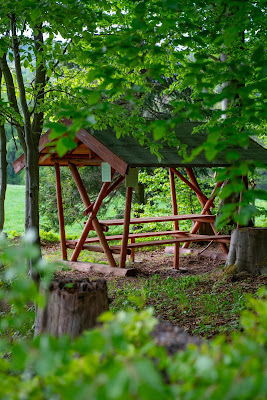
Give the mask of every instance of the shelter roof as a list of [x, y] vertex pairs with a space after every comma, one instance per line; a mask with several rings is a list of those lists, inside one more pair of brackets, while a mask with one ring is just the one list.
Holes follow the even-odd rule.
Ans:
[[[54, 165], [55, 161], [62, 165], [66, 165], [71, 162], [81, 166], [86, 165], [100, 165], [102, 161], [108, 162], [115, 170], [124, 176], [129, 167], [209, 167], [216, 166], [220, 167], [229, 165], [226, 161], [223, 153], [211, 161], [207, 160], [203, 152], [198, 155], [192, 162], [185, 163], [182, 155], [179, 155], [177, 147], [173, 147], [169, 146], [168, 141], [160, 142], [161, 146], [160, 152], [163, 158], [160, 161], [156, 155], [151, 153], [149, 147], [141, 146], [138, 140], [131, 135], [123, 136], [118, 139], [114, 131], [110, 129], [99, 131], [92, 128], [78, 130], [76, 136], [77, 148], [70, 152], [60, 159], [56, 153], [50, 154], [51, 148], [46, 146], [49, 141], [49, 131], [41, 136], [39, 148], [40, 154], [40, 160], [39, 165]], [[187, 154], [191, 154], [192, 151], [206, 141], [206, 137], [205, 133], [199, 132], [193, 134], [193, 129], [203, 123], [191, 122], [187, 122], [176, 125], [175, 129], [175, 135], [182, 145], [187, 145]], [[251, 139], [248, 148], [238, 149], [241, 160], [256, 160], [267, 165], [267, 150]], [[16, 172], [19, 172], [25, 165], [24, 154], [13, 163]], [[72, 119], [65, 119], [62, 121], [67, 127], [72, 124]], [[233, 145], [232, 150], [238, 150]]]

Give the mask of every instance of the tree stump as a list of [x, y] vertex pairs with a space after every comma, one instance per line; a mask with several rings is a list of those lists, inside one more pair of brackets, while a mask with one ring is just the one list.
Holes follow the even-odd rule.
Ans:
[[72, 280], [59, 278], [54, 280], [51, 284], [48, 292], [46, 309], [38, 309], [35, 322], [35, 336], [45, 332], [55, 336], [60, 336], [67, 333], [72, 339], [79, 335], [85, 330], [96, 326], [98, 316], [103, 312], [108, 310], [108, 300], [106, 280], [102, 279], [90, 281], [87, 279]]
[[229, 252], [226, 264], [226, 266], [231, 266], [235, 265], [237, 272], [247, 271], [247, 272], [255, 274], [267, 274], [267, 228], [247, 227], [236, 229], [232, 232]]

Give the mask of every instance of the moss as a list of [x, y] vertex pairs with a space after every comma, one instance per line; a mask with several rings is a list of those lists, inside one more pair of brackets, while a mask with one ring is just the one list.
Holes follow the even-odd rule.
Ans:
[[231, 265], [229, 265], [224, 268], [222, 272], [223, 276], [232, 276], [238, 273], [237, 268], [235, 264]]

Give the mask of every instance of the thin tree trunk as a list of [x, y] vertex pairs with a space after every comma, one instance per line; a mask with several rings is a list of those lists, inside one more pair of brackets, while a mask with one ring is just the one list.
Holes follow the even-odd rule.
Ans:
[[6, 136], [4, 124], [0, 126], [0, 231], [2, 231], [4, 226], [5, 214], [4, 209], [6, 192], [7, 182], [7, 171], [6, 150]]
[[[4, 225], [5, 215], [4, 211], [5, 199], [7, 183], [7, 170], [6, 149], [6, 135], [5, 131], [4, 122], [0, 124], [0, 232], [2, 232]], [[1, 100], [2, 88], [2, 71], [0, 67], [0, 98]]]

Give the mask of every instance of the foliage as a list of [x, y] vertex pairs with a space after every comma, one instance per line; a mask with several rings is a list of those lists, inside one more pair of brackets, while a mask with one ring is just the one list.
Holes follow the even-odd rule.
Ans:
[[[3, 399], [88, 399], [151, 399], [151, 395], [155, 399], [233, 399], [264, 399], [267, 393], [267, 389], [264, 377], [266, 373], [266, 343], [267, 313], [266, 290], [262, 289], [258, 294], [258, 299], [251, 298], [247, 301], [249, 309], [243, 313], [242, 322], [244, 333], [234, 335], [231, 343], [225, 343], [222, 337], [210, 344], [206, 343], [200, 349], [192, 347], [172, 357], [168, 357], [163, 349], [156, 346], [150, 334], [156, 322], [150, 309], [139, 312], [133, 311], [121, 311], [114, 316], [109, 312], [100, 317], [104, 326], [86, 332], [80, 337], [72, 342], [68, 337], [54, 338], [43, 335], [34, 339], [16, 338], [9, 346], [10, 355], [0, 359], [1, 395]], [[16, 312], [15, 318], [6, 318], [4, 314], [1, 323], [1, 331], [21, 326], [26, 302], [35, 300], [40, 305], [43, 301], [39, 294], [36, 286], [25, 273], [24, 260], [34, 255], [35, 249], [26, 243], [26, 246], [9, 248], [1, 254], [1, 261], [6, 265], [2, 274], [1, 300], [9, 301]], [[2, 351], [6, 349], [6, 341], [2, 337], [0, 341]], [[43, 275], [47, 266], [39, 264], [38, 269]]]
[[[31, 116], [44, 117], [42, 121], [52, 120], [56, 121], [62, 116], [72, 116], [74, 125], [67, 129], [68, 137], [64, 135], [66, 131], [58, 124], [52, 124], [52, 137], [57, 139], [56, 148], [60, 156], [75, 146], [73, 139], [78, 128], [93, 125], [97, 128], [113, 127], [118, 137], [124, 134], [131, 134], [160, 157], [160, 139], [169, 140], [173, 128], [178, 122], [189, 121], [206, 121], [207, 142], [190, 157], [203, 150], [210, 161], [234, 145], [236, 150], [226, 151], [226, 160], [232, 164], [230, 168], [219, 171], [217, 179], [231, 178], [231, 183], [221, 195], [246, 189], [239, 179], [259, 164], [256, 160], [240, 162], [240, 151], [248, 145], [249, 136], [265, 138], [266, 125], [263, 119], [266, 109], [264, 98], [266, 93], [265, 54], [262, 44], [266, 38], [264, 23], [266, 19], [266, 8], [263, 0], [236, 1], [232, 4], [224, 0], [216, 0], [212, 2], [159, 0], [117, 1], [64, 1], [57, 3], [50, 1], [25, 0], [18, 2], [5, 2], [1, 15], [0, 57], [5, 59], [17, 68], [14, 56], [14, 39], [19, 38], [20, 64], [24, 87], [13, 73], [14, 86], [16, 98], [18, 102], [18, 87]], [[222, 221], [233, 216], [235, 221], [245, 224], [257, 209], [247, 205], [257, 198], [266, 199], [266, 192], [249, 190], [239, 206], [228, 208]], [[20, 111], [9, 98], [8, 102], [1, 104], [3, 114], [18, 127], [23, 125]], [[38, 68], [46, 77], [39, 85]], [[16, 27], [16, 35], [8, 30], [10, 22]], [[38, 32], [44, 40], [42, 45], [35, 40]], [[221, 102], [227, 101], [227, 110], [220, 110]], [[148, 132], [153, 132], [154, 138], [149, 137]]]
[[[231, 178], [231, 182], [222, 195], [246, 189], [240, 181], [240, 176], [245, 175], [259, 164], [256, 160], [240, 162], [240, 151], [249, 144], [249, 136], [258, 134], [265, 129], [264, 120], [266, 105], [263, 97], [266, 92], [265, 65], [265, 54], [262, 46], [266, 37], [263, 27], [266, 16], [266, 8], [263, 1], [237, 1], [232, 4], [223, 0], [213, 2], [193, 1], [179, 2], [162, 0], [158, 1], [147, 0], [134, 2], [107, 2], [102, 4], [104, 12], [101, 24], [101, 33], [95, 42], [87, 43], [81, 39], [84, 46], [78, 57], [80, 64], [86, 67], [88, 54], [91, 62], [87, 77], [88, 87], [80, 89], [89, 97], [88, 103], [74, 114], [75, 129], [88, 120], [98, 128], [103, 128], [107, 125], [112, 125], [118, 136], [131, 133], [144, 144], [148, 145], [152, 152], [160, 156], [160, 142], [151, 141], [146, 132], [153, 131], [155, 140], [169, 138], [174, 125], [185, 120], [199, 120], [208, 122], [205, 127], [208, 133], [207, 142], [192, 155], [191, 159], [202, 150], [209, 161], [234, 145], [236, 149], [226, 152], [226, 159], [232, 166], [218, 172], [217, 180]], [[266, 198], [266, 194], [251, 189], [240, 204], [240, 218], [237, 211], [239, 206], [228, 208], [225, 219], [233, 217], [235, 221], [245, 225], [255, 210], [247, 204], [258, 198]], [[158, 117], [149, 124], [145, 123], [147, 100], [150, 95]], [[175, 97], [175, 90], [180, 93], [189, 88], [192, 94], [183, 98]], [[220, 105], [227, 98], [227, 110], [221, 110]], [[69, 104], [62, 113], [73, 114]], [[163, 105], [169, 105], [167, 118]], [[158, 99], [162, 99], [160, 106], [156, 111]], [[207, 112], [209, 117], [203, 115], [203, 109]]]
[[138, 284], [129, 282], [125, 282], [124, 286], [116, 291], [110, 284], [110, 295], [113, 300], [111, 304], [111, 309], [115, 312], [132, 308], [140, 310], [153, 305], [156, 315], [161, 318], [169, 320], [176, 325], [183, 326], [184, 322], [193, 321], [190, 328], [186, 327], [189, 333], [202, 336], [209, 339], [220, 333], [224, 333], [229, 335], [234, 331], [240, 329], [240, 313], [245, 307], [245, 292], [240, 288], [232, 286], [229, 287], [229, 283], [218, 277], [215, 281], [209, 276], [182, 276], [176, 279], [170, 277], [164, 278], [156, 274], [152, 278], [144, 280], [140, 280]]

